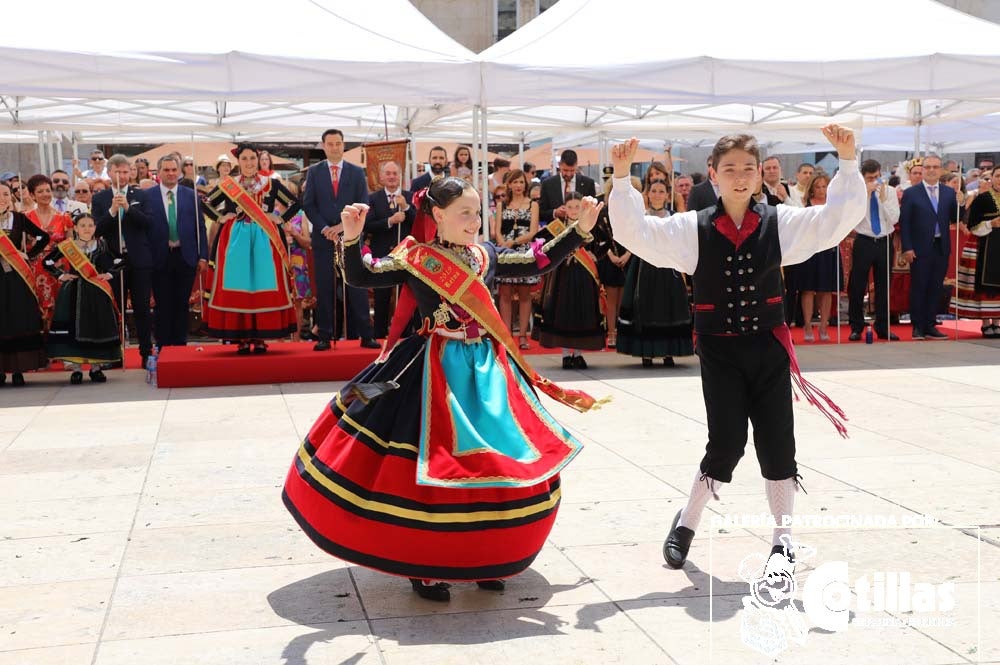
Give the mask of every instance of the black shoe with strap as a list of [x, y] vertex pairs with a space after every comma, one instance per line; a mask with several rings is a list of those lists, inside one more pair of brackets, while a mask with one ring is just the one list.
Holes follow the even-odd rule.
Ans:
[[663, 546], [663, 556], [668, 566], [674, 569], [678, 569], [682, 568], [687, 558], [691, 543], [695, 534], [695, 532], [689, 528], [677, 525], [683, 511], [679, 510], [675, 516], [668, 536]]
[[90, 369], [89, 374], [90, 380], [95, 383], [104, 383], [107, 381], [107, 377], [100, 368], [96, 369]]
[[588, 369], [588, 365], [583, 356], [573, 356], [573, 368], [578, 369], [584, 370]]
[[481, 589], [495, 591], [505, 591], [505, 580], [480, 580], [476, 582], [477, 586]]
[[438, 602], [448, 602], [450, 598], [449, 584], [443, 582], [439, 582], [434, 584], [425, 584], [423, 580], [410, 578], [411, 584], [414, 591], [422, 598]]

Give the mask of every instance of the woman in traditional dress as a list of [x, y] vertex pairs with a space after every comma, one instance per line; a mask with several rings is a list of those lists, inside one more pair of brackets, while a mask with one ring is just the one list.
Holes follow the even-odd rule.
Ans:
[[[300, 210], [285, 226], [286, 239], [288, 243], [292, 271], [293, 295], [297, 325], [297, 331], [292, 337], [296, 341], [313, 339], [305, 320], [305, 309], [312, 309], [316, 302], [313, 285], [311, 226], [304, 212]], [[285, 181], [291, 192], [295, 194], [294, 186], [291, 182]]]
[[[279, 180], [260, 175], [257, 149], [244, 142], [233, 151], [238, 161], [239, 176], [223, 179], [210, 193], [203, 214], [221, 227], [214, 238], [207, 280], [205, 328], [208, 334], [238, 344], [237, 354], [262, 353], [268, 349], [264, 340], [287, 337], [296, 329], [289, 260], [283, 226], [299, 211], [300, 205]], [[286, 208], [280, 217], [274, 212], [277, 204]]]
[[45, 257], [43, 264], [46, 270], [63, 284], [57, 298], [46, 346], [48, 358], [63, 361], [64, 367], [71, 371], [70, 381], [74, 386], [83, 382], [82, 364], [89, 364], [89, 378], [96, 383], [104, 383], [107, 379], [103, 371], [122, 359], [122, 352], [118, 310], [110, 282], [114, 274], [121, 270], [121, 260], [112, 253], [104, 239], [95, 238], [96, 226], [94, 219], [90, 214], [84, 213], [74, 217], [75, 238], [62, 241]]
[[[581, 247], [555, 269], [547, 279], [536, 315], [536, 324], [532, 334], [544, 348], [562, 348], [562, 365], [564, 369], [587, 369], [588, 364], [580, 352], [584, 350], [603, 350], [606, 342], [605, 310], [606, 300], [599, 278], [596, 260], [587, 248]], [[564, 197], [568, 223], [576, 222], [580, 215], [583, 196], [577, 192], [570, 192]], [[551, 239], [566, 225], [554, 219], [544, 230]]]
[[[539, 205], [527, 196], [528, 179], [522, 170], [512, 170], [503, 186], [506, 193], [506, 201], [498, 203], [492, 226], [492, 239], [497, 246], [520, 251], [526, 248], [539, 229]], [[516, 293], [518, 300], [518, 331], [521, 349], [531, 348], [528, 342], [528, 330], [531, 318], [532, 298], [532, 287], [542, 281], [538, 275], [526, 277], [499, 277], [497, 281], [499, 288], [499, 311], [509, 330], [513, 331], [513, 297]]]
[[1000, 337], [1000, 177], [996, 176], [1000, 169], [994, 169], [988, 187], [977, 195], [968, 210], [968, 231], [965, 235], [957, 274], [958, 282], [957, 316], [981, 320], [981, 334], [987, 338]]
[[12, 373], [12, 386], [23, 386], [25, 382], [23, 372], [46, 368], [48, 364], [43, 342], [43, 323], [37, 293], [37, 283], [31, 265], [34, 259], [41, 255], [49, 241], [49, 235], [20, 212], [15, 211], [12, 191], [9, 184], [0, 182], [0, 387], [7, 382], [6, 373]]
[[[662, 357], [664, 366], [674, 366], [674, 356], [693, 356], [692, 319], [686, 283], [682, 274], [670, 268], [658, 268], [633, 255], [627, 268], [617, 328], [617, 353], [642, 358], [643, 367], [653, 367], [653, 359]], [[645, 194], [648, 204], [646, 214], [665, 218], [674, 213], [667, 204], [668, 192], [665, 182], [653, 182]]]
[[[517, 250], [476, 243], [480, 227], [480, 198], [472, 186], [460, 178], [439, 179], [413, 197], [419, 213], [412, 234], [386, 258], [363, 258], [360, 241], [367, 205], [347, 206], [343, 213], [346, 279], [364, 289], [402, 287], [383, 355], [336, 394], [302, 443], [286, 479], [282, 500], [305, 532], [320, 548], [347, 561], [410, 579], [413, 589], [423, 598], [445, 602], [450, 596], [447, 584], [433, 580], [476, 581], [484, 589], [502, 590], [502, 579], [525, 571], [540, 551], [553, 524], [560, 499], [559, 472], [582, 447], [542, 406], [535, 389], [583, 412], [595, 406], [594, 400], [582, 392], [565, 390], [537, 374], [525, 360], [494, 305], [490, 287], [495, 277], [546, 273], [588, 240], [600, 205], [587, 200], [581, 218], [552, 241]], [[398, 341], [416, 311], [424, 322], [419, 332]]]
[[[48, 175], [36, 174], [27, 180], [27, 188], [36, 206], [26, 214], [29, 220], [48, 234], [49, 244], [56, 245], [69, 237], [74, 227], [69, 213], [61, 213], [52, 206], [52, 183]], [[42, 265], [42, 255], [32, 253], [36, 258], [32, 265], [36, 280], [37, 292], [46, 329], [48, 328], [51, 321], [60, 284]]]

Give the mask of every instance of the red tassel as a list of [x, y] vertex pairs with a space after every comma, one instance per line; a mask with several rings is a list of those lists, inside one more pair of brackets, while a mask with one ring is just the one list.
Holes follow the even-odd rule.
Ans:
[[[805, 397], [807, 402], [817, 408], [834, 426], [838, 433], [844, 438], [849, 438], [845, 423], [848, 419], [844, 411], [825, 393], [803, 377], [797, 359], [788, 326], [784, 324], [772, 332], [784, 348], [789, 357], [791, 376], [795, 385]], [[799, 394], [794, 394], [797, 401]]]

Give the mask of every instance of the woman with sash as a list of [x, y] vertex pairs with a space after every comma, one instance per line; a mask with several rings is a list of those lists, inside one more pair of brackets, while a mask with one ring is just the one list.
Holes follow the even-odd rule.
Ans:
[[31, 262], [42, 253], [49, 241], [49, 235], [21, 213], [14, 210], [13, 194], [8, 183], [0, 183], [0, 386], [6, 383], [8, 373], [12, 373], [12, 386], [23, 386], [25, 382], [23, 372], [46, 368], [48, 363], [43, 344], [43, 322], [37, 292], [37, 286]]
[[[600, 280], [596, 261], [588, 249], [581, 247], [569, 258], [558, 266], [546, 281], [540, 305], [537, 309], [533, 334], [544, 348], [562, 348], [562, 369], [587, 369], [588, 366], [580, 350], [602, 350], [605, 346], [605, 322], [606, 300]], [[569, 223], [577, 221], [580, 215], [583, 196], [577, 192], [568, 192], [564, 200]], [[554, 219], [541, 232], [553, 238], [564, 229], [564, 223]]]
[[[286, 337], [296, 330], [296, 318], [292, 293], [290, 263], [285, 236], [285, 226], [299, 211], [300, 206], [280, 180], [260, 175], [257, 149], [244, 142], [232, 151], [238, 162], [238, 176], [221, 179], [209, 195], [203, 213], [220, 227], [214, 237], [206, 282], [205, 328], [209, 335], [238, 344], [237, 354], [261, 353], [268, 350], [264, 340]], [[275, 211], [278, 204], [285, 208], [280, 217]]]
[[[51, 244], [55, 245], [69, 237], [73, 229], [72, 219], [68, 213], [61, 213], [52, 206], [53, 195], [51, 178], [43, 174], [37, 174], [30, 177], [27, 182], [27, 188], [35, 203], [35, 207], [25, 214], [33, 224], [47, 233]], [[60, 283], [45, 270], [39, 255], [32, 267], [36, 279], [37, 291], [46, 329], [51, 321]]]
[[[347, 206], [343, 212], [346, 280], [359, 288], [402, 288], [382, 355], [336, 394], [303, 441], [287, 477], [283, 494], [285, 505], [308, 536], [323, 550], [353, 563], [410, 579], [413, 590], [427, 600], [448, 601], [448, 584], [434, 580], [476, 581], [481, 589], [503, 590], [503, 579], [524, 571], [539, 553], [553, 525], [560, 499], [559, 471], [580, 451], [580, 443], [548, 413], [535, 394], [538, 390], [582, 412], [596, 407], [595, 400], [582, 392], [563, 389], [541, 376], [527, 363], [496, 309], [490, 288], [497, 277], [538, 275], [549, 271], [589, 239], [600, 205], [586, 199], [579, 221], [548, 242], [537, 241], [521, 251], [478, 242], [481, 200], [473, 186], [461, 178], [440, 178], [413, 197], [418, 214], [412, 234], [383, 259], [364, 258], [360, 241], [367, 205]], [[401, 334], [417, 311], [423, 323], [417, 333], [401, 339]]]
[[[674, 356], [689, 356], [694, 354], [692, 327], [693, 322], [684, 275], [670, 268], [659, 268], [633, 255], [627, 267], [617, 328], [616, 349], [618, 353], [642, 358], [643, 367], [652, 367], [654, 358], [663, 358], [663, 366], [674, 366]], [[645, 214], [664, 218], [675, 212], [667, 205], [668, 193], [666, 182], [654, 181], [647, 186], [646, 198], [649, 203]]]
[[981, 334], [987, 338], [1000, 337], [1000, 168], [993, 170], [984, 168], [983, 172], [993, 174], [987, 188], [976, 196], [969, 207], [967, 224], [969, 233], [965, 235], [958, 272], [958, 295], [956, 306], [957, 316], [981, 320]]
[[94, 218], [87, 212], [74, 217], [75, 239], [67, 239], [61, 242], [45, 257], [43, 264], [46, 270], [62, 284], [58, 294], [46, 345], [49, 358], [63, 361], [64, 367], [71, 371], [70, 384], [78, 385], [83, 382], [82, 364], [90, 364], [89, 375], [93, 383], [104, 383], [107, 379], [103, 371], [122, 359], [122, 351], [118, 310], [110, 281], [122, 268], [121, 259], [114, 255], [104, 239], [95, 238], [96, 226]]

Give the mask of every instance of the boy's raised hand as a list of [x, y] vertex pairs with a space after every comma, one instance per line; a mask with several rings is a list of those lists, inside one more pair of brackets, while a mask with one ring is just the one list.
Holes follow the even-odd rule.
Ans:
[[836, 124], [830, 124], [823, 127], [821, 131], [837, 152], [840, 159], [852, 160], [856, 158], [856, 149], [854, 132], [849, 128]]

